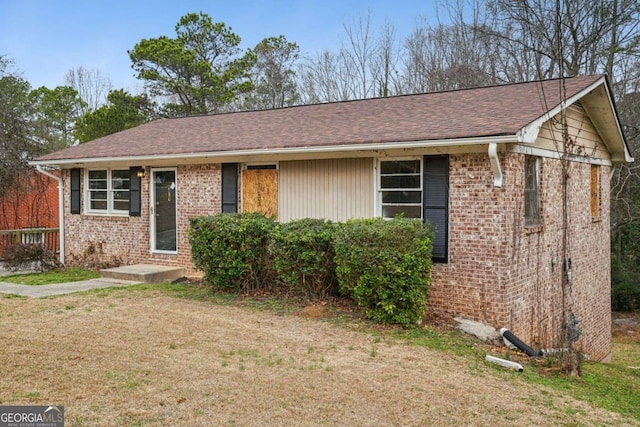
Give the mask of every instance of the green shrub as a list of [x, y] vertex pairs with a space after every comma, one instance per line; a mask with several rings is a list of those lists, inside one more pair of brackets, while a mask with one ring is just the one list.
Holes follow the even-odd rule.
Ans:
[[406, 326], [420, 322], [426, 311], [431, 265], [431, 233], [420, 221], [399, 218], [391, 220], [379, 219], [352, 220], [342, 225], [336, 235], [334, 245], [336, 253], [335, 261], [340, 290], [354, 299], [365, 310], [366, 316], [378, 322], [400, 324]]
[[271, 233], [275, 226], [275, 221], [259, 213], [229, 214], [224, 213], [213, 216], [206, 216], [191, 218], [189, 237], [194, 265], [205, 273], [205, 280], [211, 284], [214, 288], [222, 290], [249, 291], [270, 287], [273, 277], [272, 263], [268, 251], [268, 244]]
[[39, 244], [25, 244], [19, 243], [7, 247], [4, 252], [4, 266], [10, 271], [24, 270], [33, 268], [38, 269], [42, 272], [50, 270], [56, 267], [58, 263], [56, 256], [52, 251]]
[[337, 283], [335, 275], [333, 240], [336, 227], [332, 222], [319, 219], [303, 219], [280, 224], [275, 228], [270, 246], [274, 262], [274, 267], [281, 281], [287, 285], [293, 292], [312, 298], [325, 298], [337, 292]]

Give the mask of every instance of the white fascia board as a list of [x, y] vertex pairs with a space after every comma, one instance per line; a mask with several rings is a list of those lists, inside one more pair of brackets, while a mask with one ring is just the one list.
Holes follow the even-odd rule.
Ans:
[[173, 154], [163, 155], [137, 156], [107, 157], [98, 157], [41, 161], [30, 161], [29, 164], [36, 166], [61, 166], [77, 164], [108, 163], [120, 163], [137, 164], [149, 161], [158, 161], [196, 159], [206, 159], [212, 162], [222, 161], [226, 158], [235, 157], [287, 154], [309, 154], [366, 151], [395, 149], [393, 150], [436, 147], [478, 145], [494, 143], [501, 144], [520, 142], [517, 135], [494, 136], [471, 138], [413, 141], [376, 143], [310, 147], [304, 147], [240, 150]]
[[605, 87], [610, 108], [613, 113], [616, 126], [619, 133], [622, 137], [622, 142], [624, 153], [624, 158], [617, 158], [613, 159], [618, 162], [622, 162], [631, 163], [635, 161], [628, 149], [628, 145], [625, 143], [624, 134], [621, 127], [620, 122], [617, 115], [616, 110], [613, 99], [609, 90], [609, 86], [605, 84]]

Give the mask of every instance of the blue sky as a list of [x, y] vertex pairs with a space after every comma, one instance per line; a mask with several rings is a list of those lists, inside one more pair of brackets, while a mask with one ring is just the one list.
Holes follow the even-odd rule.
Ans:
[[88, 69], [99, 69], [102, 75], [110, 78], [115, 88], [124, 88], [136, 93], [142, 85], [134, 77], [127, 51], [143, 38], [175, 35], [174, 27], [180, 17], [190, 12], [206, 12], [217, 22], [223, 22], [242, 38], [242, 48], [251, 48], [265, 37], [283, 35], [291, 42], [297, 42], [303, 54], [312, 55], [325, 48], [334, 49], [344, 37], [343, 24], [370, 12], [372, 29], [375, 35], [386, 20], [395, 24], [399, 39], [408, 34], [422, 17], [432, 22], [437, 22], [436, 0], [326, 0], [274, 1], [264, 0], [127, 0], [0, 0], [0, 54], [14, 60], [13, 71], [17, 71], [36, 88], [43, 85], [52, 88], [64, 83], [64, 75], [72, 68], [82, 66]]

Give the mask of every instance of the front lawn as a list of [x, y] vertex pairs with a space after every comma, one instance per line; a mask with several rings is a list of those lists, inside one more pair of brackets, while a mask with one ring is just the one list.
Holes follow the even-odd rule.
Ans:
[[[635, 425], [636, 413], [617, 413], [572, 391], [535, 383], [519, 373], [487, 366], [478, 350], [464, 351], [466, 339], [434, 330], [413, 331], [406, 340], [399, 336], [397, 327], [366, 326], [366, 321], [326, 318], [334, 308], [316, 304], [285, 311], [277, 300], [266, 298], [249, 299], [225, 297], [217, 302], [202, 295], [207, 290], [193, 285], [144, 285], [43, 298], [14, 299], [0, 297], [0, 366], [6, 366], [0, 386], [0, 405], [64, 405], [67, 424], [76, 426], [257, 425], [493, 425]], [[454, 351], [445, 350], [453, 340]]]
[[61, 283], [80, 281], [92, 279], [100, 277], [98, 273], [92, 270], [76, 268], [68, 268], [64, 269], [57, 269], [42, 273], [36, 273], [18, 274], [0, 277], [0, 282], [6, 282], [34, 286]]

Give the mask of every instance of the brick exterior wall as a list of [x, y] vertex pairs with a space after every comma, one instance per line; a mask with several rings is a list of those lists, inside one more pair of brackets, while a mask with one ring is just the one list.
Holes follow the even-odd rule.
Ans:
[[450, 236], [448, 264], [434, 264], [429, 307], [436, 313], [459, 316], [488, 323], [497, 328], [505, 326], [527, 343], [545, 348], [563, 347], [562, 321], [564, 301], [577, 317], [583, 335], [576, 345], [597, 361], [608, 357], [611, 344], [609, 214], [609, 167], [600, 167], [600, 217], [592, 219], [590, 207], [590, 164], [574, 162], [570, 163], [568, 201], [569, 223], [568, 244], [572, 267], [572, 280], [563, 293], [562, 208], [561, 161], [542, 157], [539, 183], [542, 221], [539, 227], [524, 227], [524, 154], [500, 153], [504, 177], [503, 188], [494, 187], [489, 161], [485, 154], [450, 155]]
[[68, 201], [70, 197], [70, 175], [68, 170], [64, 170], [65, 205], [64, 209], [65, 219], [65, 248], [66, 256], [69, 261], [79, 258], [91, 247], [98, 252], [105, 262], [116, 258], [124, 264], [149, 263], [159, 263], [165, 265], [184, 266], [188, 276], [200, 275], [191, 264], [191, 252], [188, 240], [189, 218], [200, 215], [207, 215], [221, 212], [221, 176], [220, 164], [177, 166], [177, 254], [152, 253], [150, 249], [150, 208], [149, 204], [150, 192], [150, 169], [146, 167], [147, 175], [142, 180], [141, 198], [142, 202], [141, 217], [84, 214], [86, 198], [83, 180], [81, 210], [83, 214], [71, 215]]

